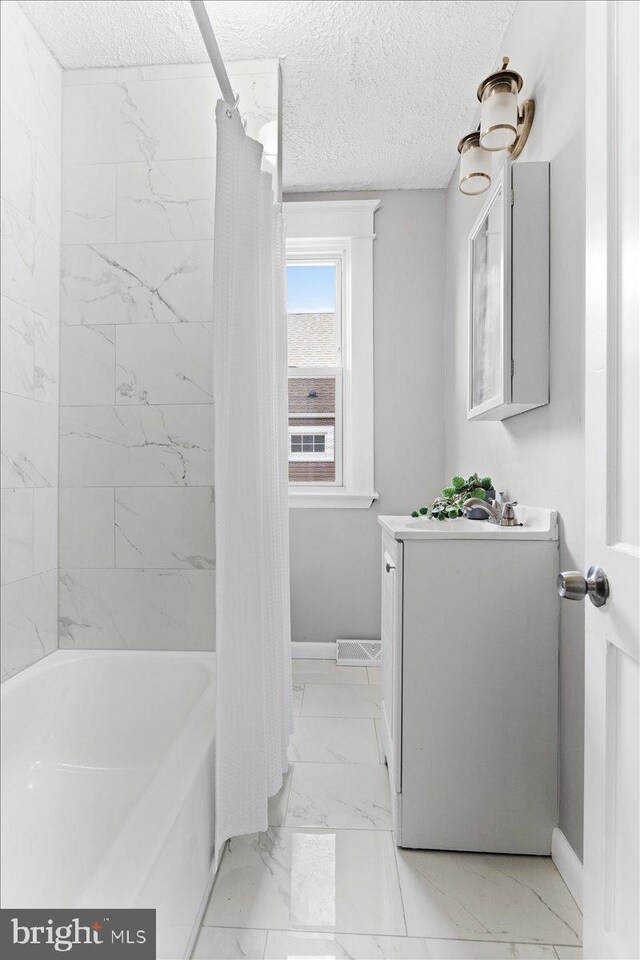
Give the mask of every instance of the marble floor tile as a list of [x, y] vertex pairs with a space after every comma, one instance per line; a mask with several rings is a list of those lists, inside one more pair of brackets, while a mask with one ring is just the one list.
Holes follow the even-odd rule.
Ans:
[[378, 718], [380, 714], [380, 687], [358, 684], [311, 683], [307, 686], [302, 711], [302, 716], [358, 718]]
[[283, 783], [279, 792], [268, 800], [268, 822], [269, 826], [283, 826], [285, 823], [285, 818], [290, 791], [293, 769], [291, 764], [283, 779]]
[[414, 936], [504, 941], [580, 944], [582, 916], [550, 858], [462, 853], [409, 851], [397, 849], [397, 859], [408, 934]]
[[386, 763], [383, 745], [383, 737], [382, 726], [383, 722], [381, 718], [377, 718], [374, 722], [379, 755], [379, 761], [382, 765]]
[[371, 831], [335, 831], [272, 827], [267, 833], [232, 839], [224, 855], [205, 915], [205, 923], [212, 926], [334, 931], [403, 935], [405, 928], [390, 833]]
[[229, 928], [221, 928], [202, 926], [192, 956], [192, 960], [262, 960], [264, 954], [267, 932], [259, 930], [248, 930]]
[[368, 684], [366, 667], [339, 666], [332, 660], [295, 659], [295, 657], [292, 661], [292, 669], [294, 682], [301, 683], [329, 683]]
[[356, 765], [320, 763], [293, 764], [293, 775], [286, 820], [286, 826], [309, 826], [333, 828], [391, 830], [391, 814], [388, 775], [386, 768], [378, 763]]
[[555, 945], [555, 952], [560, 960], [582, 960], [583, 955], [583, 951], [582, 947], [574, 946], [563, 946]]
[[294, 681], [292, 691], [292, 708], [294, 716], [301, 716], [304, 693], [304, 684], [299, 684]]
[[294, 728], [289, 747], [289, 761], [340, 763], [376, 763], [378, 751], [373, 720], [364, 719], [301, 717], [294, 718]]
[[372, 667], [367, 667], [368, 678], [371, 685], [381, 685], [381, 667], [377, 666]]
[[537, 944], [507, 943], [348, 934], [335, 934], [293, 931], [281, 931], [271, 930], [268, 934], [264, 960], [515, 960], [542, 960], [555, 958], [552, 946]]

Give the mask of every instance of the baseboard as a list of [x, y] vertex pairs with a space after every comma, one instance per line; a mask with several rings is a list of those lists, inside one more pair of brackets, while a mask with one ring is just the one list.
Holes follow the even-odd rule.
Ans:
[[562, 831], [557, 827], [552, 831], [551, 853], [552, 859], [558, 871], [562, 877], [578, 906], [582, 911], [583, 887], [583, 865]]
[[291, 641], [291, 652], [292, 658], [299, 659], [313, 659], [336, 660], [336, 642], [309, 642]]

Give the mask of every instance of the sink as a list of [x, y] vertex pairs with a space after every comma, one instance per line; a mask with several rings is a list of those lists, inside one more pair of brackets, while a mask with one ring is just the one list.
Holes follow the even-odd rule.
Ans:
[[555, 510], [537, 507], [520, 505], [515, 508], [518, 521], [523, 526], [509, 527], [502, 527], [487, 521], [459, 518], [443, 521], [433, 520], [426, 517], [415, 518], [410, 516], [379, 516], [378, 521], [396, 540], [427, 539], [558, 540], [557, 514]]

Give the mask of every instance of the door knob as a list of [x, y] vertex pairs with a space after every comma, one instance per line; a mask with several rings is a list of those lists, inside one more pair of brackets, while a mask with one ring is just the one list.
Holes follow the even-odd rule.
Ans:
[[389, 562], [386, 562], [385, 567], [387, 573], [390, 573], [391, 571], [396, 569], [395, 565]]
[[558, 575], [557, 582], [558, 593], [561, 598], [573, 600], [582, 600], [588, 595], [594, 606], [600, 607], [606, 604], [609, 593], [609, 585], [608, 580], [603, 570], [596, 566], [591, 566], [587, 572], [586, 578], [578, 571], [570, 571], [562, 572]]

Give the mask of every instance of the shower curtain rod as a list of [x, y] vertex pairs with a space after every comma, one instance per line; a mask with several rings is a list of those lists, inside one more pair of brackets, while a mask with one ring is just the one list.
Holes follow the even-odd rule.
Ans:
[[190, 0], [193, 11], [217, 80], [224, 100], [230, 108], [237, 105], [235, 96], [232, 88], [229, 79], [207, 11], [203, 0]]

